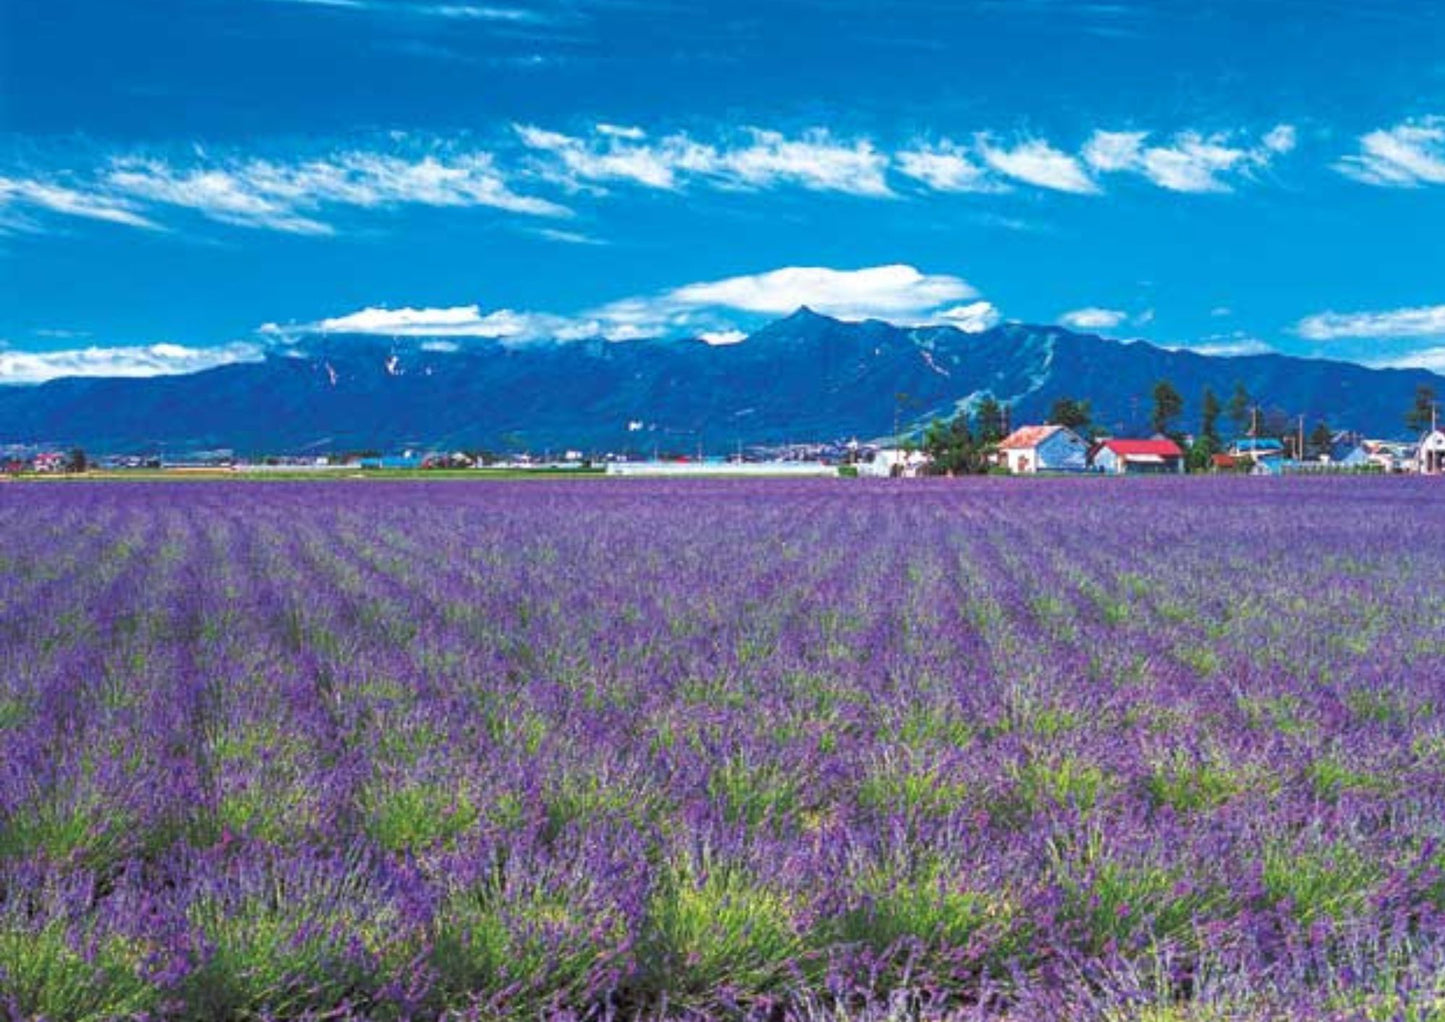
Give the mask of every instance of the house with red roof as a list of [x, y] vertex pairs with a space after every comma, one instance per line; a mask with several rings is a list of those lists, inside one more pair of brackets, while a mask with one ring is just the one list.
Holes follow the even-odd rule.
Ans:
[[1151, 439], [1109, 439], [1098, 442], [1090, 452], [1089, 463], [1094, 470], [1111, 474], [1179, 474], [1186, 470], [1184, 451], [1173, 440], [1159, 437]]
[[1087, 467], [1088, 444], [1072, 430], [1060, 425], [1022, 426], [998, 444], [998, 455], [1002, 464], [1012, 473], [1025, 474], [1058, 471], [1084, 471]]

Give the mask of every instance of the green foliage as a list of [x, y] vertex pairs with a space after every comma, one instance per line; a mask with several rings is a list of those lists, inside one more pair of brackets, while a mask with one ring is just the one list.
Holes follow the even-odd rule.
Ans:
[[116, 937], [98, 939], [82, 933], [72, 937], [62, 919], [54, 918], [38, 929], [12, 914], [0, 921], [0, 1012], [5, 995], [14, 999], [18, 1017], [86, 1022], [138, 1016], [154, 1009], [160, 992], [141, 976], [141, 949]]
[[187, 976], [178, 994], [194, 1019], [253, 1017], [267, 1015], [286, 1017], [368, 998], [384, 979], [387, 944], [394, 939], [398, 924], [392, 913], [376, 910], [364, 873], [351, 872], [342, 880], [329, 881], [329, 888], [307, 890], [304, 881], [291, 888], [276, 877], [272, 890], [242, 894], [221, 893], [200, 898], [189, 909], [190, 922], [210, 944], [210, 956]]
[[639, 951], [641, 982], [645, 992], [656, 998], [665, 994], [671, 1002], [703, 1008], [699, 1001], [714, 992], [731, 989], [745, 998], [776, 992], [788, 978], [789, 968], [803, 948], [786, 895], [759, 882], [740, 865], [719, 861], [705, 854], [698, 864], [675, 863], [665, 868], [649, 900]]
[[1254, 401], [1242, 382], [1236, 381], [1230, 398], [1226, 406], [1225, 415], [1230, 422], [1235, 437], [1243, 436], [1250, 430]]
[[734, 757], [713, 770], [709, 783], [709, 794], [722, 803], [725, 814], [729, 820], [746, 824], [750, 828], [756, 828], [767, 822], [779, 827], [787, 820], [796, 805], [800, 780], [775, 763], [752, 764], [742, 757]]
[[1063, 754], [1047, 759], [1033, 759], [1016, 769], [1015, 776], [1020, 794], [1030, 809], [1036, 812], [1051, 804], [1074, 807], [1084, 811], [1092, 810], [1107, 787], [1107, 776], [1101, 768], [1069, 754]]
[[1221, 805], [1245, 789], [1244, 779], [1235, 771], [1224, 765], [1208, 760], [1197, 760], [1177, 752], [1173, 757], [1155, 766], [1146, 781], [1146, 787], [1151, 804], [1156, 807], [1167, 806], [1182, 814], [1204, 811]]
[[1006, 420], [1004, 407], [990, 394], [982, 399], [976, 408], [974, 429], [979, 443], [983, 445], [994, 445], [1004, 438]]
[[960, 412], [950, 421], [935, 420], [925, 432], [922, 449], [930, 457], [930, 469], [933, 473], [950, 475], [973, 474], [985, 471], [988, 465], [985, 443], [976, 437], [965, 412]]
[[583, 995], [588, 979], [610, 959], [623, 935], [623, 923], [611, 911], [598, 911], [585, 891], [546, 890], [537, 877], [521, 879], [499, 871], [486, 880], [453, 890], [441, 907], [430, 962], [438, 978], [433, 997], [439, 1006], [451, 1007], [479, 1003], [488, 1005], [488, 1017], [530, 1019]]
[[1418, 384], [1413, 402], [1405, 417], [1406, 428], [1417, 433], [1422, 432], [1430, 427], [1435, 413], [1437, 395], [1434, 387], [1429, 384]]
[[1365, 912], [1380, 876], [1380, 867], [1344, 841], [1316, 845], [1292, 846], [1282, 841], [1274, 841], [1265, 846], [1262, 859], [1262, 880], [1267, 897], [1274, 903], [1287, 902], [1296, 918], [1306, 924], [1324, 918], [1339, 920]]
[[1182, 397], [1172, 383], [1166, 379], [1161, 379], [1155, 385], [1152, 391], [1151, 427], [1154, 432], [1168, 435], [1173, 432], [1183, 411], [1184, 403]]
[[383, 847], [391, 851], [420, 851], [438, 847], [454, 847], [458, 837], [474, 827], [481, 814], [466, 795], [438, 784], [392, 785], [378, 783], [368, 787], [361, 800], [365, 828], [368, 834]]
[[860, 806], [885, 814], [899, 812], [914, 816], [940, 817], [955, 812], [965, 804], [970, 788], [964, 782], [944, 776], [937, 765], [924, 762], [925, 756], [887, 757], [869, 770], [859, 785], [858, 798]]
[[992, 958], [1002, 962], [1018, 951], [1024, 928], [1016, 906], [1000, 890], [982, 891], [967, 886], [968, 870], [951, 866], [932, 856], [915, 866], [891, 863], [872, 867], [852, 885], [862, 899], [860, 904], [842, 914], [830, 928], [829, 939], [851, 944], [859, 944], [883, 951], [914, 943], [928, 952], [955, 952], [986, 943]]
[[1052, 424], [1061, 425], [1073, 430], [1086, 438], [1092, 435], [1092, 409], [1090, 400], [1063, 396], [1053, 402], [1047, 421]]
[[1222, 443], [1218, 428], [1218, 421], [1222, 411], [1222, 406], [1218, 397], [1210, 386], [1204, 386], [1201, 398], [1201, 417], [1200, 440], [1208, 442], [1212, 454], [1222, 448]]

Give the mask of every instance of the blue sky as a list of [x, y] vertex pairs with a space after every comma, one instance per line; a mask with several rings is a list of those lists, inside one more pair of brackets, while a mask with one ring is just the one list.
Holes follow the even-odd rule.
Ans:
[[840, 316], [980, 328], [1005, 318], [1223, 353], [1273, 351], [1445, 368], [1445, 16], [1435, 4], [1371, 0], [1076, 2], [1072, 0], [770, 0], [728, 3], [661, 0], [3, 0], [0, 4], [0, 382], [31, 382], [70, 372], [150, 374], [260, 357], [276, 340], [306, 329], [466, 339], [694, 334], [724, 343], [803, 302]]

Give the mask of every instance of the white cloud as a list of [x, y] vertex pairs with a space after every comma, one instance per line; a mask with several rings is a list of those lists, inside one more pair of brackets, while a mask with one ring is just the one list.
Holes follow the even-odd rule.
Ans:
[[995, 146], [987, 135], [979, 136], [978, 151], [989, 167], [1011, 178], [1044, 188], [1077, 194], [1097, 194], [1100, 190], [1097, 184], [1082, 167], [1076, 158], [1059, 150], [1042, 140], [1034, 140], [1022, 143], [1010, 149]]
[[1293, 151], [1297, 144], [1297, 132], [1294, 126], [1286, 124], [1282, 124], [1275, 127], [1265, 134], [1261, 141], [1263, 146], [1272, 153], [1287, 154]]
[[1273, 128], [1252, 145], [1232, 144], [1232, 136], [1223, 132], [1207, 136], [1193, 131], [1176, 133], [1167, 145], [1146, 146], [1150, 133], [1138, 131], [1095, 131], [1081, 152], [1085, 163], [1097, 173], [1136, 173], [1167, 190], [1185, 193], [1227, 193], [1233, 188], [1224, 175], [1247, 174], [1253, 170], [1267, 167], [1275, 157], [1290, 152], [1297, 142], [1294, 126], [1281, 124]]
[[384, 15], [436, 17], [445, 19], [515, 23], [539, 22], [547, 20], [536, 12], [525, 9], [468, 4], [375, 2], [377, 0], [273, 0], [277, 2], [359, 11]]
[[178, 172], [158, 160], [143, 163], [127, 162], [108, 173], [107, 182], [111, 187], [145, 200], [194, 209], [217, 221], [236, 225], [265, 228], [299, 234], [332, 234], [331, 227], [314, 219], [299, 215], [285, 202], [269, 199], [240, 177], [229, 172], [217, 170]]
[[747, 338], [747, 334], [741, 330], [732, 329], [728, 330], [699, 332], [698, 338], [711, 345], [718, 346], [726, 346], [743, 342]]
[[313, 333], [445, 338], [478, 337], [518, 342], [548, 339], [565, 341], [599, 337], [616, 341], [667, 336], [694, 336], [716, 344], [739, 341], [738, 316], [758, 322], [792, 312], [801, 306], [845, 320], [882, 319], [903, 324], [948, 324], [967, 331], [984, 330], [998, 323], [998, 311], [988, 302], [949, 307], [953, 303], [976, 296], [974, 289], [957, 276], [924, 274], [912, 266], [891, 265], [852, 270], [811, 267], [788, 267], [765, 273], [695, 283], [656, 294], [621, 299], [575, 315], [505, 309], [485, 311], [478, 305], [437, 308], [369, 308], [312, 323], [283, 327], [272, 324], [261, 327], [261, 333], [278, 336]]
[[589, 138], [577, 137], [528, 125], [514, 126], [524, 147], [553, 158], [554, 164], [540, 163], [536, 167], [543, 176], [575, 188], [599, 182], [624, 182], [656, 189], [675, 190], [689, 179], [722, 188], [766, 189], [790, 185], [816, 191], [838, 192], [869, 197], [887, 197], [893, 194], [886, 181], [888, 157], [866, 140], [838, 141], [825, 129], [811, 129], [793, 139], [773, 130], [747, 129], [738, 143], [722, 146], [698, 141], [682, 132], [649, 143], [641, 130], [600, 125]]
[[1445, 375], [1445, 346], [1438, 346], [1418, 350], [1407, 354], [1369, 363], [1373, 368], [1419, 368]]
[[1445, 336], [1445, 305], [1381, 311], [1350, 313], [1323, 312], [1306, 317], [1297, 324], [1295, 330], [1300, 336], [1310, 340], [1327, 341], [1345, 338], [1400, 338]]
[[756, 187], [770, 187], [778, 183], [792, 183], [811, 190], [841, 192], [868, 197], [887, 197], [893, 194], [886, 181], [887, 155], [878, 152], [869, 141], [856, 141], [850, 144], [836, 142], [825, 129], [813, 129], [797, 139], [789, 139], [777, 132], [753, 131], [753, 145], [727, 150], [721, 154], [719, 164], [723, 175]]
[[999, 311], [992, 303], [985, 301], [978, 301], [969, 304], [951, 307], [933, 314], [930, 319], [932, 325], [950, 326], [965, 333], [979, 333], [997, 326], [1001, 319]]
[[684, 154], [674, 145], [665, 142], [661, 149], [649, 146], [627, 144], [630, 138], [609, 132], [602, 133], [602, 140], [587, 140], [527, 125], [516, 125], [515, 129], [524, 146], [533, 150], [550, 154], [560, 162], [563, 173], [547, 171], [549, 177], [574, 185], [581, 181], [624, 181], [658, 189], [676, 188], [676, 166], [684, 161]]
[[412, 159], [377, 152], [349, 151], [323, 158], [287, 163], [254, 159], [200, 167], [175, 167], [163, 160], [125, 159], [115, 160], [102, 178], [108, 188], [129, 198], [192, 209], [219, 222], [300, 234], [332, 234], [332, 228], [314, 215], [325, 206], [379, 207], [411, 204], [441, 207], [488, 207], [525, 215], [564, 216], [569, 212], [555, 202], [514, 192], [489, 153], [476, 152], [445, 156], [431, 154]]
[[945, 303], [976, 296], [975, 290], [962, 279], [947, 275], [925, 275], [912, 266], [897, 264], [849, 271], [818, 267], [788, 267], [766, 273], [688, 285], [668, 293], [662, 300], [663, 305], [686, 307], [718, 306], [765, 314], [785, 314], [805, 305], [818, 312], [849, 320], [919, 317]]
[[38, 207], [55, 213], [149, 229], [158, 229], [158, 225], [137, 212], [133, 204], [124, 200], [98, 193], [81, 191], [44, 181], [0, 177], [0, 209], [12, 203]]
[[1344, 157], [1333, 166], [1338, 172], [1359, 182], [1382, 187], [1417, 187], [1422, 185], [1445, 184], [1445, 117], [1430, 117], [1407, 122], [1388, 129], [1372, 131], [1359, 139], [1360, 153]]
[[[303, 332], [374, 335], [401, 337], [475, 337], [505, 339], [529, 339], [574, 326], [574, 321], [564, 317], [502, 309], [484, 313], [477, 304], [444, 308], [397, 308], [372, 307], [338, 317], [328, 318], [301, 328]], [[262, 330], [269, 333], [287, 333], [292, 331], [271, 327]]]
[[982, 166], [973, 159], [968, 149], [947, 139], [935, 145], [915, 148], [897, 153], [895, 159], [899, 173], [921, 182], [934, 191], [983, 193], [1006, 191], [1009, 187], [995, 178]]
[[1188, 346], [1184, 349], [1203, 355], [1217, 357], [1239, 357], [1274, 353], [1275, 349], [1265, 342], [1256, 338], [1241, 337], [1227, 340], [1212, 341], [1206, 340], [1200, 343]]
[[1242, 331], [1234, 331], [1227, 333], [1207, 335], [1192, 341], [1159, 345], [1167, 350], [1192, 352], [1196, 354], [1213, 357], [1239, 357], [1274, 353], [1276, 349], [1262, 340]]
[[1073, 329], [1088, 330], [1105, 330], [1117, 327], [1128, 319], [1128, 314], [1124, 311], [1095, 307], [1088, 307], [1067, 312], [1059, 317], [1060, 324]]
[[602, 135], [637, 141], [647, 138], [647, 132], [640, 127], [628, 125], [619, 125], [602, 122], [595, 125], [595, 130]]
[[195, 348], [167, 343], [109, 348], [94, 346], [81, 349], [41, 352], [0, 350], [0, 384], [35, 384], [62, 377], [143, 377], [189, 373], [233, 363], [261, 361], [264, 357], [264, 346], [250, 342], [235, 342], [230, 344], [207, 348]]
[[605, 246], [609, 244], [607, 241], [584, 233], [550, 228], [536, 228], [528, 232], [547, 240], [568, 244], [594, 246]]
[[1148, 138], [1148, 132], [1128, 131], [1095, 131], [1083, 148], [1082, 155], [1086, 163], [1094, 170], [1107, 173], [1120, 172], [1135, 169], [1140, 164], [1144, 141]]

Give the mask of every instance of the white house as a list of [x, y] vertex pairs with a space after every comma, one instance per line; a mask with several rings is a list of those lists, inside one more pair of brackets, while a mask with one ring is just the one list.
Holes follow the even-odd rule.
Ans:
[[1179, 474], [1185, 471], [1185, 454], [1174, 441], [1167, 438], [1151, 439], [1113, 439], [1101, 441], [1092, 449], [1090, 461], [1095, 470], [1113, 474]]
[[857, 466], [859, 477], [914, 477], [921, 475], [929, 460], [927, 455], [920, 451], [910, 451], [898, 448], [884, 448], [875, 452], [871, 461], [860, 461]]
[[1004, 465], [1013, 473], [1028, 474], [1043, 471], [1084, 471], [1087, 466], [1088, 444], [1069, 428], [1058, 425], [1020, 427], [1001, 442], [998, 449]]
[[1422, 437], [1415, 456], [1416, 469], [1419, 473], [1429, 475], [1445, 475], [1445, 428], [1436, 427]]

